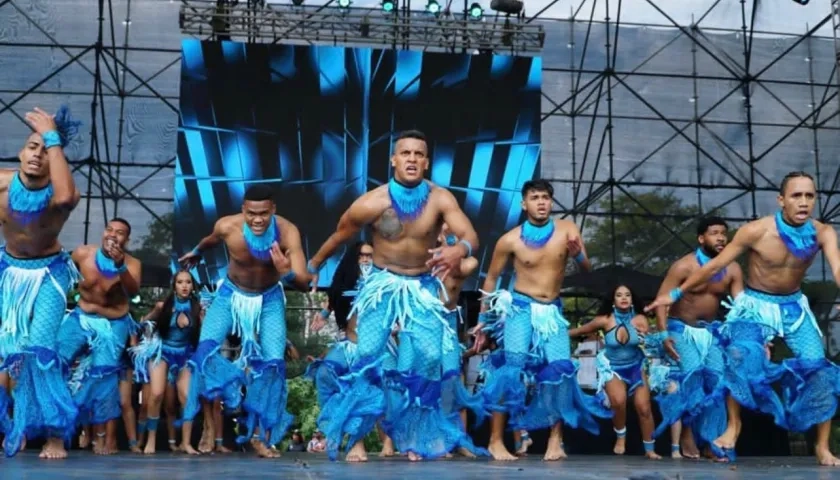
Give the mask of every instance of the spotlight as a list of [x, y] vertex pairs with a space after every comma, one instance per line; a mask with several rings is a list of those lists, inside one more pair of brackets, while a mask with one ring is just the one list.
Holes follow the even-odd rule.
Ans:
[[483, 16], [483, 9], [478, 2], [473, 2], [470, 6], [468, 10], [468, 14], [471, 19], [476, 20], [480, 20]]
[[524, 6], [523, 2], [519, 0], [492, 0], [490, 6], [492, 10], [502, 13], [506, 14], [513, 15], [519, 14], [522, 10]]
[[349, 8], [352, 2], [350, 1], [352, 0], [338, 0], [337, 4], [340, 9], [345, 9]]
[[396, 1], [394, 0], [383, 0], [382, 3], [382, 10], [387, 13], [395, 12], [396, 8]]
[[140, 303], [141, 303], [142, 299], [140, 295], [137, 295], [132, 298], [131, 297], [131, 302], [136, 305]]
[[431, 14], [433, 15], [437, 15], [441, 12], [441, 7], [439, 3], [435, 0], [429, 0], [427, 3], [426, 7], [426, 11]]

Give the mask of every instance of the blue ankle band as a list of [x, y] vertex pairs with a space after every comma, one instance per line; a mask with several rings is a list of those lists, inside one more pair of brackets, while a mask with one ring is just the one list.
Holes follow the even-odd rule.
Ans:
[[215, 440], [215, 444], [218, 445], [222, 445], [223, 443], [223, 438], [216, 438]]
[[618, 438], [624, 438], [626, 435], [626, 427], [625, 427], [621, 429], [615, 429], [614, 427], [614, 430]]
[[159, 421], [159, 417], [157, 418], [148, 417], [147, 420], [147, 427], [148, 431], [156, 431], [158, 426]]
[[138, 441], [136, 440], [129, 440], [129, 446], [132, 447], [136, 447], [138, 445]]
[[280, 279], [285, 283], [291, 283], [295, 280], [296, 276], [296, 274], [293, 269], [288, 272]]
[[672, 452], [679, 452], [680, 450], [680, 445], [678, 444], [672, 444], [671, 448]]
[[643, 441], [644, 449], [646, 453], [652, 453], [654, 450], [655, 445], [655, 441]]

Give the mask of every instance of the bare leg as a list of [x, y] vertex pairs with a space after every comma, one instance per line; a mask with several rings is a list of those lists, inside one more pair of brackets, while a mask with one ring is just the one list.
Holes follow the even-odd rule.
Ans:
[[613, 451], [617, 455], [623, 455], [626, 450], [626, 413], [627, 389], [625, 383], [620, 379], [615, 377], [604, 385], [604, 390], [610, 402], [610, 407], [613, 412], [613, 425], [617, 436]]
[[533, 443], [533, 441], [530, 437], [529, 433], [525, 430], [517, 430], [513, 432], [515, 442], [518, 447], [514, 455], [521, 456], [526, 456], [529, 448]]
[[222, 411], [222, 405], [221, 400], [214, 401], [212, 406], [215, 435], [215, 451], [219, 453], [231, 453], [232, 450], [224, 446], [224, 425]]
[[92, 434], [90, 425], [86, 425], [81, 427], [81, 432], [79, 438], [79, 448], [83, 450], [88, 448], [92, 443]]
[[[177, 436], [175, 425], [178, 416], [177, 399], [177, 388], [167, 382], [164, 394], [163, 405], [163, 409], [166, 417], [167, 439], [171, 441], [176, 440]], [[177, 452], [177, 442], [169, 442], [170, 448]]]
[[[729, 450], [735, 448], [741, 428], [740, 405], [731, 396], [727, 396], [727, 412], [728, 418], [727, 427], [723, 434], [712, 442], [714, 445], [720, 448]], [[725, 462], [727, 458], [717, 460]]]
[[132, 452], [136, 453], [140, 453], [141, 451], [138, 445], [136, 423], [136, 415], [133, 406], [133, 400], [132, 396], [133, 390], [133, 384], [132, 380], [133, 374], [133, 370], [128, 370], [126, 373], [127, 380], [121, 380], [119, 383], [120, 403], [125, 431], [129, 442], [129, 447]]
[[105, 424], [106, 438], [106, 455], [112, 455], [118, 453], [117, 440], [117, 420], [110, 420]]
[[347, 454], [345, 460], [352, 463], [364, 462], [368, 461], [367, 453], [364, 446], [364, 442], [361, 440], [354, 445]]
[[[180, 449], [173, 449], [173, 451], [178, 450], [190, 455], [199, 455], [200, 453], [191, 446], [191, 439], [193, 422], [191, 421], [184, 421], [182, 425], [182, 437]], [[185, 405], [191, 378], [191, 371], [185, 367], [181, 371], [177, 380], [177, 385], [178, 397], [180, 405]]]
[[671, 453], [672, 458], [677, 459], [681, 459], [682, 457], [680, 450], [680, 440], [682, 433], [682, 425], [681, 421], [677, 421], [670, 426], [670, 433], [672, 442]]
[[634, 404], [639, 419], [642, 438], [645, 445], [645, 455], [647, 458], [657, 460], [662, 458], [653, 449], [654, 441], [653, 436], [654, 428], [654, 421], [651, 409], [650, 394], [649, 388], [645, 385], [640, 385], [634, 392]]
[[836, 458], [831, 452], [829, 448], [829, 440], [831, 428], [831, 420], [819, 424], [816, 428], [815, 454], [819, 464], [825, 466], [840, 466], [840, 459]]
[[95, 438], [93, 441], [93, 450], [94, 454], [101, 455], [107, 454], [106, 437], [105, 426], [101, 424], [99, 425], [93, 425], [91, 430], [95, 433]]
[[562, 436], [562, 424], [559, 422], [552, 426], [544, 459], [544, 461], [554, 461], [567, 458], [566, 454], [563, 447]]
[[510, 453], [505, 447], [503, 439], [504, 429], [506, 422], [506, 414], [499, 412], [494, 412], [492, 416], [491, 425], [491, 433], [488, 450], [495, 460], [502, 461], [511, 461], [519, 459]]
[[[696, 459], [700, 458], [700, 452], [695, 441], [693, 431], [691, 427], [683, 427], [680, 438], [680, 443], [682, 450], [684, 456], [691, 459]], [[678, 423], [682, 426], [681, 422]]]
[[379, 455], [381, 457], [391, 457], [395, 455], [395, 451], [392, 439], [383, 431], [379, 423], [377, 423], [376, 427], [380, 440], [383, 444], [382, 449]]
[[202, 453], [211, 453], [214, 448], [215, 430], [214, 407], [213, 402], [202, 402], [203, 424], [203, 430], [198, 449]]
[[147, 399], [149, 395], [149, 384], [145, 384], [141, 387], [140, 398], [140, 402], [138, 416], [138, 426], [137, 430], [138, 444], [138, 448], [143, 449], [145, 444], [147, 425]]
[[166, 389], [168, 368], [168, 364], [164, 361], [160, 361], [158, 364], [149, 369], [149, 375], [150, 379], [148, 392], [148, 396], [146, 400], [147, 418], [147, 439], [143, 453], [149, 455], [156, 453], [157, 436], [161, 407]]

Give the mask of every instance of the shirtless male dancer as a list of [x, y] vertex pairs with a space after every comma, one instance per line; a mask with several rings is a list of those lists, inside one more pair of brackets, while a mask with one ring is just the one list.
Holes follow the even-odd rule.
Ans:
[[119, 391], [120, 376], [124, 368], [123, 355], [130, 335], [136, 332], [137, 326], [129, 312], [129, 300], [140, 291], [141, 262], [123, 251], [130, 240], [131, 226], [125, 219], [113, 218], [107, 225], [103, 233], [101, 245], [84, 245], [76, 248], [71, 255], [82, 276], [78, 286], [80, 298], [75, 309], [67, 315], [58, 331], [59, 351], [62, 362], [66, 365], [72, 365], [84, 347], [89, 345], [89, 352], [85, 354], [73, 375], [73, 398], [79, 410], [79, 424], [95, 426], [97, 438], [93, 451], [98, 454], [116, 454], [116, 419], [122, 416]]
[[[482, 291], [486, 294], [482, 308], [497, 317], [504, 334], [494, 355], [503, 355], [504, 363], [487, 374], [483, 390], [486, 409], [493, 411], [489, 451], [496, 460], [510, 461], [518, 459], [504, 447], [503, 438], [506, 416], [514, 429], [551, 429], [544, 460], [558, 460], [566, 457], [562, 442], [562, 423], [575, 428], [582, 427], [597, 434], [599, 427], [592, 414], [610, 419], [611, 413], [593, 399], [582, 394], [575, 375], [576, 367], [572, 361], [568, 331], [569, 322], [563, 318], [560, 296], [568, 258], [572, 258], [587, 272], [591, 267], [585, 252], [578, 227], [572, 221], [550, 218], [554, 187], [546, 180], [530, 180], [522, 186], [522, 209], [526, 212], [527, 221], [505, 234], [497, 241]], [[497, 290], [497, 280], [511, 258], [515, 272], [514, 291]], [[527, 386], [522, 372], [533, 373], [536, 379], [535, 394], [530, 404], [525, 404]], [[480, 323], [476, 337], [476, 348], [479, 352], [486, 339]], [[575, 409], [559, 410], [558, 405], [574, 405]], [[566, 394], [568, 398], [556, 398]]]
[[[342, 379], [348, 387], [338, 395], [328, 419], [324, 419], [328, 455], [334, 460], [345, 436], [349, 434], [347, 461], [356, 462], [368, 460], [362, 440], [384, 413], [383, 427], [399, 451], [407, 453], [411, 461], [444, 456], [465, 438], [460, 426], [450, 421], [441, 410], [439, 393], [433, 394], [441, 378], [441, 359], [447, 350], [458, 347], [443, 335], [448, 327], [444, 306], [440, 300], [441, 284], [433, 275], [443, 279], [478, 247], [478, 239], [472, 225], [450, 192], [425, 180], [424, 175], [430, 166], [425, 136], [419, 130], [400, 133], [395, 143], [391, 160], [393, 177], [388, 183], [368, 192], [353, 203], [340, 219], [336, 231], [309, 261], [309, 271], [315, 274], [340, 245], [352, 239], [367, 225], [373, 225], [373, 267], [356, 297], [353, 313], [357, 314], [358, 359]], [[398, 369], [385, 371], [381, 366], [387, 343], [395, 324], [399, 326]], [[435, 248], [442, 223], [447, 223], [459, 240], [456, 245]], [[385, 393], [380, 385], [387, 375], [389, 388], [401, 389], [406, 402], [388, 402], [387, 413]]]
[[[723, 348], [713, 334], [721, 300], [727, 295], [738, 296], [743, 290], [743, 274], [739, 264], [733, 263], [709, 281], [685, 292], [680, 300], [669, 308], [661, 307], [656, 309], [658, 330], [668, 333], [662, 343], [665, 352], [678, 363], [682, 379], [676, 392], [662, 393], [657, 398], [664, 418], [655, 435], [676, 422], [683, 420], [681, 438], [672, 438], [672, 445], [681, 445], [684, 457], [699, 458], [699, 452], [694, 439], [696, 433], [705, 445], [710, 443], [723, 433], [719, 423], [727, 421], [719, 393], [723, 385], [724, 365]], [[728, 242], [728, 227], [725, 221], [717, 216], [701, 219], [697, 227], [698, 248], [675, 262], [670, 268], [659, 289], [659, 295], [666, 295], [721, 252]], [[709, 386], [709, 378], [719, 378], [717, 386]], [[700, 411], [696, 418], [684, 418], [688, 413]]]
[[[800, 290], [802, 282], [818, 251], [822, 251], [836, 282], [840, 285], [840, 255], [835, 229], [811, 218], [817, 194], [813, 178], [807, 173], [798, 171], [787, 174], [782, 181], [777, 199], [779, 212], [743, 225], [725, 249], [668, 293], [660, 295], [648, 308], [669, 307], [678, 301], [683, 295], [708, 282], [716, 274], [731, 265], [741, 254], [749, 252], [746, 288], [734, 301], [724, 325], [728, 357], [726, 379], [731, 395], [737, 402], [729, 402], [729, 421], [726, 431], [712, 444], [732, 459], [740, 428], [740, 406], [774, 414], [776, 423], [793, 431], [805, 431], [816, 424], [815, 454], [820, 465], [840, 466], [840, 462], [829, 450], [830, 424], [838, 405], [834, 387], [840, 378], [840, 369], [825, 358], [822, 336], [807, 299]], [[782, 337], [795, 356], [779, 368], [769, 362], [765, 347], [774, 336]], [[785, 388], [785, 418], [779, 418], [779, 399], [769, 384], [780, 374]]]
[[[5, 243], [0, 254], [0, 319], [0, 357], [3, 361], [0, 367], [0, 411], [6, 425], [4, 448], [7, 456], [12, 456], [21, 448], [27, 437], [61, 437], [58, 441], [45, 443], [40, 458], [66, 458], [63, 442], [74, 433], [77, 412], [63, 377], [58, 356], [57, 333], [66, 310], [66, 296], [76, 279], [76, 273], [69, 255], [63, 251], [58, 236], [80, 197], [62, 148], [76, 133], [79, 123], [70, 121], [65, 108], [60, 109], [57, 117], [36, 108], [24, 118], [34, 131], [27, 139], [19, 154], [20, 165], [18, 169], [0, 171], [0, 217]], [[7, 422], [9, 399], [6, 394], [10, 374], [12, 378], [13, 419]]]
[[[241, 404], [247, 414], [245, 426], [248, 434], [238, 438], [239, 443], [249, 440], [260, 457], [278, 457], [280, 453], [270, 447], [282, 439], [293, 419], [286, 409], [288, 394], [285, 373], [286, 327], [284, 291], [281, 282], [295, 285], [308, 291], [309, 280], [299, 230], [292, 222], [276, 214], [273, 190], [268, 185], [258, 183], [250, 186], [245, 193], [241, 213], [220, 218], [209, 235], [203, 238], [194, 249], [179, 260], [188, 270], [200, 260], [202, 252], [221, 244], [226, 247], [229, 259], [227, 276], [217, 289], [214, 298], [205, 315], [196, 352], [190, 360], [184, 375], [189, 378], [189, 390], [183, 414], [184, 422], [190, 422], [199, 411], [199, 396], [210, 403], [220, 397], [229, 411], [237, 409]], [[242, 350], [236, 365], [223, 357], [220, 348], [227, 335], [232, 333], [242, 338]], [[243, 384], [247, 387], [243, 404], [241, 396]], [[242, 374], [247, 367], [247, 380]]]

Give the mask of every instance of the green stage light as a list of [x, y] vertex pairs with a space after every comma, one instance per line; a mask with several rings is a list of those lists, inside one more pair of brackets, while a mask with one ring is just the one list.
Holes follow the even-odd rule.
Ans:
[[395, 11], [396, 7], [396, 3], [395, 0], [383, 0], [382, 4], [382, 8], [384, 12], [389, 13]]
[[479, 3], [475, 2], [476, 3], [472, 3], [468, 10], [468, 14], [470, 18], [474, 20], [480, 20], [483, 16], [483, 9]]
[[342, 9], [346, 9], [350, 7], [351, 3], [352, 3], [351, 0], [338, 0], [337, 5], [338, 3], [338, 7]]
[[140, 295], [137, 295], [131, 298], [131, 302], [136, 305], [137, 304], [141, 303], [142, 299]]
[[440, 14], [441, 8], [441, 7], [439, 3], [435, 0], [429, 0], [426, 6], [426, 11], [431, 14], [436, 15]]

